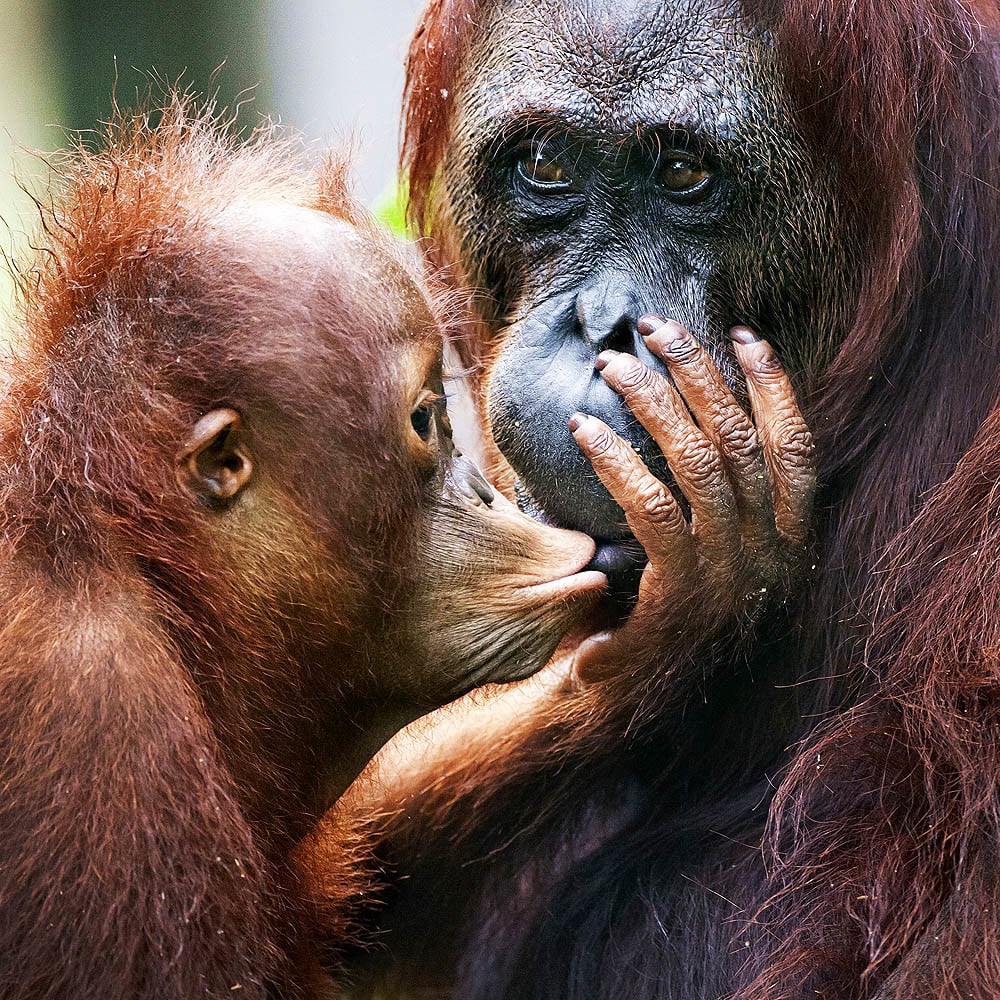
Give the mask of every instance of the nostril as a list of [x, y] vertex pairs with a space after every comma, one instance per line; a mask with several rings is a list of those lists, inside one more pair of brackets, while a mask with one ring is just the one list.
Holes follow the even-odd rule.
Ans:
[[587, 318], [580, 316], [578, 311], [579, 330], [585, 340], [599, 352], [607, 349], [634, 354], [637, 334], [636, 320], [631, 315], [620, 315], [612, 322], [593, 316]]
[[470, 479], [468, 484], [479, 499], [488, 506], [492, 505], [495, 498], [494, 492], [492, 488], [480, 473]]
[[579, 290], [575, 302], [575, 317], [579, 335], [597, 351], [608, 349], [635, 354], [638, 337], [636, 324], [639, 316], [645, 313], [641, 302], [625, 276], [617, 273], [600, 275]]
[[460, 455], [453, 463], [455, 479], [460, 491], [469, 499], [476, 503], [483, 503], [490, 507], [495, 499], [494, 491], [476, 465], [470, 460]]
[[622, 317], [605, 337], [595, 345], [600, 351], [607, 350], [613, 350], [623, 353], [635, 354], [636, 325], [631, 318]]

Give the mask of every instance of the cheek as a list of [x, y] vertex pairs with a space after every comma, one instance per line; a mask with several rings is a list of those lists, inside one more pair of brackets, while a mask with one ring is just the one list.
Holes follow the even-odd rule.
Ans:
[[597, 414], [645, 453], [656, 471], [667, 474], [661, 457], [618, 398], [593, 368], [593, 355], [582, 339], [561, 323], [562, 310], [541, 308], [511, 333], [494, 366], [488, 388], [488, 417], [495, 442], [535, 505], [556, 523], [603, 537], [619, 534], [623, 513], [599, 481], [569, 432], [568, 419], [577, 410]]
[[571, 414], [587, 405], [589, 396], [603, 384], [593, 367], [593, 352], [575, 329], [575, 292], [553, 297], [532, 311], [508, 333], [491, 372], [487, 393], [489, 414], [494, 435], [498, 444], [515, 467], [525, 469], [538, 462], [548, 465], [554, 458], [553, 449], [561, 452], [570, 440], [567, 422]]
[[816, 352], [840, 336], [840, 310], [845, 297], [849, 241], [836, 208], [832, 180], [827, 169], [810, 166], [804, 152], [787, 141], [771, 174], [754, 189], [754, 198], [742, 204], [720, 252], [718, 282], [712, 293], [737, 321], [749, 323], [774, 344], [789, 370], [816, 366]]

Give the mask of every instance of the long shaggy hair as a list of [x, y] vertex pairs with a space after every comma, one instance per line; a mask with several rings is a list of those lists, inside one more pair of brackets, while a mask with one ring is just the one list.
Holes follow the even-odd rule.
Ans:
[[[174, 477], [175, 450], [226, 377], [233, 401], [269, 393], [285, 407], [318, 391], [296, 375], [294, 359], [271, 356], [265, 343], [253, 357], [220, 334], [219, 315], [240, 302], [226, 259], [212, 260], [204, 227], [228, 205], [254, 198], [285, 201], [357, 221], [336, 161], [316, 174], [303, 163], [298, 143], [264, 129], [239, 144], [216, 117], [175, 96], [160, 111], [156, 125], [144, 114], [116, 116], [97, 151], [81, 147], [54, 162], [54, 195], [39, 201], [41, 224], [33, 255], [17, 273], [25, 338], [12, 366], [0, 427], [0, 784], [0, 996], [14, 1000], [73, 997], [121, 1000], [296, 994], [304, 978], [294, 967], [304, 913], [287, 860], [288, 817], [261, 807], [294, 782], [283, 762], [301, 756], [307, 681], [276, 634], [292, 629], [303, 608], [278, 606], [255, 588], [256, 569], [226, 574], [227, 552]], [[310, 587], [320, 572], [279, 522], [264, 572], [283, 574], [291, 586]]]
[[[994, 997], [1000, 968], [996, 867], [1000, 849], [1000, 739], [996, 736], [999, 587], [996, 582], [1000, 337], [1000, 59], [1000, 14], [988, 0], [856, 0], [742, 0], [747, 16], [771, 27], [801, 128], [822, 160], [833, 160], [857, 270], [857, 296], [848, 333], [806, 408], [821, 460], [820, 553], [787, 646], [799, 683], [802, 739], [774, 800], [765, 841], [769, 878], [749, 929], [733, 931], [753, 942], [738, 997], [774, 1000], [815, 994], [844, 998], [882, 996]], [[486, 0], [431, 0], [411, 45], [405, 107], [403, 156], [414, 224], [442, 238], [432, 193], [449, 143], [451, 116], [465, 58]], [[667, 671], [651, 688], [630, 675], [602, 690], [585, 731], [564, 737], [594, 756], [615, 754], [600, 732], [610, 716], [645, 719], [654, 731], [677, 677]], [[460, 768], [437, 783], [437, 820], [454, 837], [475, 839], [476, 814], [492, 793], [488, 777]], [[573, 810], [573, 799], [554, 801], [540, 792], [523, 800], [542, 813]], [[528, 774], [553, 745], [527, 739], [520, 764]], [[455, 804], [465, 795], [474, 803], [466, 813]], [[561, 944], [582, 957], [586, 944]], [[725, 939], [704, 947], [730, 950]]]

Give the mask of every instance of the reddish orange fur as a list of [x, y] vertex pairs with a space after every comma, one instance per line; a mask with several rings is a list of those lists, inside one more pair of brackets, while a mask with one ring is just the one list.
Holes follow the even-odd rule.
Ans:
[[[296, 146], [265, 129], [239, 145], [213, 116], [174, 97], [154, 128], [143, 114], [115, 120], [100, 151], [77, 150], [54, 167], [63, 190], [41, 209], [43, 233], [34, 260], [18, 274], [27, 346], [14, 364], [0, 447], [0, 735], [0, 995], [11, 1000], [301, 996], [310, 990], [310, 910], [288, 861], [291, 847], [328, 803], [316, 786], [316, 756], [332, 737], [320, 695], [340, 667], [341, 640], [365, 632], [383, 613], [371, 587], [396, 545], [393, 509], [375, 504], [362, 474], [337, 486], [345, 508], [364, 511], [339, 535], [306, 505], [323, 484], [312, 445], [289, 446], [278, 428], [282, 419], [322, 412], [350, 431], [348, 462], [398, 447], [382, 430], [405, 418], [380, 373], [364, 384], [364, 421], [357, 420], [356, 372], [373, 372], [372, 357], [381, 303], [323, 302], [322, 322], [337, 347], [326, 366], [307, 369], [287, 341], [232, 326], [252, 288], [233, 285], [232, 262], [205, 234], [222, 209], [255, 199], [318, 209], [365, 228], [344, 187], [342, 165], [332, 159], [319, 178], [304, 167]], [[217, 403], [221, 372], [230, 406], [265, 401], [274, 425], [261, 443], [265, 466], [288, 474], [261, 487], [274, 501], [273, 521], [235, 547], [176, 481], [174, 453], [199, 415]], [[382, 483], [404, 507], [415, 488], [406, 474]], [[335, 857], [328, 879], [343, 889], [351, 877], [351, 860]], [[370, 243], [389, 249], [389, 239], [365, 227]], [[330, 523], [345, 525], [344, 510], [329, 508]]]
[[[767, 4], [744, 0], [750, 15], [771, 17], [801, 124], [821, 157], [834, 159], [861, 277], [852, 328], [808, 408], [823, 464], [824, 549], [803, 614], [798, 654], [802, 676], [811, 676], [802, 712], [817, 729], [795, 756], [776, 798], [768, 836], [771, 878], [752, 933], [755, 946], [736, 996], [756, 1000], [810, 996], [995, 997], [1000, 973], [996, 862], [1000, 849], [997, 662], [1000, 591], [996, 583], [998, 458], [996, 397], [1000, 370], [1000, 271], [995, 252], [1000, 223], [1000, 87], [997, 8], [984, 0], [840, 3], [835, 0], [796, 0]], [[539, 733], [512, 732], [494, 775], [460, 762], [426, 794], [427, 821], [473, 852], [482, 810], [565, 740], [594, 760], [614, 753], [619, 715], [640, 728], [671, 704], [669, 676], [638, 681], [632, 674], [546, 718]], [[434, 229], [433, 184], [449, 141], [449, 116], [465, 51], [486, 0], [431, 0], [411, 48], [403, 151], [414, 223]], [[513, 792], [540, 820], [573, 806], [540, 788]], [[461, 274], [446, 227], [438, 235], [437, 259]], [[488, 351], [472, 324], [466, 356], [477, 361]], [[531, 859], [510, 862], [530, 885]]]

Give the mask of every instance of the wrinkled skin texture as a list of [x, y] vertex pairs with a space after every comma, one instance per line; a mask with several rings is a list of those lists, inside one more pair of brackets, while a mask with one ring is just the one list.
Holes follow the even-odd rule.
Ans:
[[[504, 339], [487, 387], [488, 415], [496, 444], [516, 473], [525, 506], [606, 541], [623, 537], [622, 514], [565, 433], [566, 419], [578, 410], [597, 416], [637, 448], [653, 472], [670, 479], [658, 449], [592, 365], [604, 348], [628, 351], [658, 371], [664, 368], [637, 333], [636, 322], [645, 312], [666, 316], [686, 326], [707, 348], [732, 387], [744, 395], [727, 336], [730, 325], [743, 322], [768, 338], [801, 387], [827, 356], [840, 327], [835, 305], [841, 289], [837, 217], [830, 185], [790, 122], [787, 99], [766, 40], [726, 7], [704, 3], [664, 7], [651, 4], [563, 4], [555, 13], [524, 2], [500, 5], [470, 58], [476, 75], [464, 85], [444, 169], [443, 215], [456, 234], [458, 256], [499, 307], [488, 322]], [[535, 191], [518, 172], [518, 161], [535, 155], [561, 163], [575, 182], [565, 193]], [[712, 170], [707, 189], [692, 196], [672, 193], [662, 179], [675, 151]]]
[[[938, 927], [955, 919], [973, 943], [942, 996], [995, 995], [995, 950], [968, 953], [997, 938], [989, 870], [996, 842], [994, 770], [980, 775], [956, 745], [952, 721], [971, 711], [989, 732], [990, 696], [961, 697], [981, 683], [947, 632], [918, 652], [940, 672], [924, 689], [899, 657], [900, 623], [920, 633], [919, 592], [886, 553], [904, 549], [917, 566], [938, 543], [917, 518], [926, 497], [949, 476], [992, 406], [1000, 369], [995, 234], [1000, 229], [996, 4], [803, 0], [679, 4], [433, 0], [411, 47], [405, 155], [416, 216], [436, 242], [429, 254], [469, 296], [473, 315], [455, 346], [469, 365], [485, 428], [485, 449], [526, 511], [594, 534], [618, 596], [639, 597], [610, 658], [569, 672], [438, 720], [431, 740], [398, 745], [384, 768], [390, 815], [374, 826], [375, 849], [391, 881], [376, 913], [380, 948], [353, 966], [357, 996], [540, 1000], [690, 1000], [913, 996], [940, 979], [949, 957], [932, 955]], [[791, 378], [816, 439], [821, 489], [814, 513], [782, 539], [780, 477], [769, 460], [771, 506], [717, 511], [717, 527], [738, 526], [745, 567], [723, 574], [704, 541], [685, 456], [651, 444], [658, 415], [641, 411], [633, 389], [653, 373], [670, 379], [706, 436], [725, 391], [694, 404], [690, 371], [641, 332], [647, 312], [687, 326], [739, 401], [752, 397], [727, 334], [740, 323], [760, 333]], [[611, 432], [628, 441], [691, 516], [695, 572], [634, 547], [632, 522], [647, 480]], [[968, 874], [975, 889], [967, 908], [941, 905]], [[977, 857], [955, 833], [983, 829], [992, 840]], [[771, 523], [771, 542], [748, 544], [747, 522]], [[739, 465], [727, 462], [728, 485], [739, 495]], [[820, 756], [797, 748], [816, 731]], [[877, 660], [867, 658], [872, 634], [883, 637]], [[884, 670], [907, 678], [882, 690]], [[840, 753], [834, 784], [828, 749]]]

